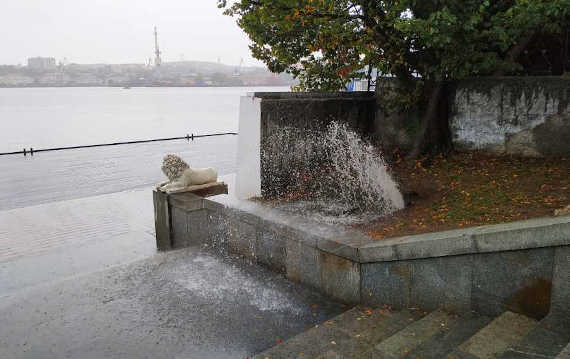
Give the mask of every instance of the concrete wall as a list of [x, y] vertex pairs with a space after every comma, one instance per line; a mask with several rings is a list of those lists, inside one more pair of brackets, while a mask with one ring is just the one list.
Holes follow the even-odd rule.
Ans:
[[554, 77], [507, 77], [503, 78], [483, 78], [460, 81], [449, 94], [451, 106], [450, 124], [453, 144], [460, 150], [482, 150], [498, 154], [533, 156], [553, 156], [570, 154], [570, 85], [570, 78]]
[[241, 97], [239, 119], [238, 155], [239, 165], [237, 169], [236, 197], [243, 199], [261, 196], [261, 162], [260, 158], [261, 154], [260, 144], [261, 99], [251, 94]]
[[422, 119], [422, 112], [419, 105], [405, 111], [398, 111], [388, 105], [388, 104], [397, 94], [393, 87], [399, 86], [395, 80], [389, 81], [384, 80], [376, 87], [377, 107], [375, 122], [375, 133], [381, 146], [388, 150], [395, 149], [399, 149], [407, 152], [413, 148], [414, 140], [420, 128], [420, 124]]
[[[239, 169], [237, 185], [239, 198], [248, 198], [261, 195], [268, 197], [289, 192], [291, 184], [302, 174], [313, 170], [313, 164], [301, 155], [310, 152], [303, 148], [308, 132], [318, 133], [323, 131], [332, 120], [347, 123], [364, 135], [370, 137], [387, 150], [397, 147], [406, 150], [411, 149], [419, 129], [425, 105], [396, 113], [388, 108], [386, 98], [394, 97], [394, 86], [402, 86], [391, 78], [379, 83], [376, 94], [364, 92], [342, 93], [254, 93], [243, 98], [240, 119]], [[449, 117], [452, 145], [459, 150], [480, 150], [502, 155], [539, 156], [558, 156], [570, 154], [570, 87], [570, 79], [558, 77], [515, 77], [511, 78], [486, 78], [466, 80], [445, 86], [447, 94], [438, 107], [438, 116]]]
[[[570, 145], [566, 139], [570, 137], [570, 79], [559, 77], [505, 77], [503, 78], [482, 78], [462, 80], [454, 84], [450, 83], [446, 84], [447, 97], [441, 99], [438, 109], [438, 116], [448, 118], [451, 132], [451, 142], [456, 149], [469, 151], [480, 150], [499, 155], [515, 155], [536, 157], [570, 155]], [[393, 89], [407, 86], [391, 78], [382, 80], [377, 88], [378, 108], [375, 123], [375, 135], [385, 148], [411, 149], [427, 105], [422, 104], [403, 111], [395, 111], [388, 105], [399, 93]]]
[[[422, 106], [395, 113], [386, 106], [386, 98], [394, 95], [393, 86], [402, 86], [392, 79], [388, 79], [377, 86], [377, 94], [363, 92], [349, 93], [256, 93], [242, 99], [242, 110], [240, 116], [240, 151], [248, 145], [252, 151], [239, 153], [240, 168], [250, 179], [246, 181], [238, 178], [238, 187], [247, 182], [247, 186], [252, 185], [241, 197], [246, 198], [261, 194], [267, 196], [288, 192], [290, 185], [298, 175], [311, 170], [312, 164], [299, 155], [306, 152], [303, 148], [303, 142], [309, 131], [322, 132], [331, 121], [345, 122], [363, 134], [375, 140], [387, 150], [397, 147], [406, 150], [411, 148], [418, 132], [423, 114]], [[449, 118], [451, 140], [454, 147], [460, 150], [480, 150], [501, 155], [540, 156], [562, 156], [570, 154], [570, 88], [570, 79], [559, 77], [511, 77], [470, 79], [446, 86], [447, 95], [438, 107], [438, 115]], [[292, 136], [283, 136], [284, 131], [296, 130]], [[256, 181], [259, 170], [260, 183], [251, 180], [254, 172]], [[256, 137], [259, 125], [259, 139]]]
[[[248, 203], [240, 208], [230, 208], [216, 202], [189, 195], [171, 195], [168, 200], [170, 215], [170, 248], [181, 248], [196, 245], [205, 245], [235, 255], [241, 255], [284, 275], [291, 280], [314, 288], [330, 296], [348, 303], [360, 303], [370, 305], [389, 305], [395, 308], [418, 307], [429, 310], [443, 307], [449, 311], [462, 312], [473, 310], [486, 315], [496, 315], [509, 310], [540, 318], [548, 314], [566, 318], [570, 312], [570, 217], [547, 218], [504, 224], [376, 241], [360, 233], [341, 228], [324, 225], [301, 218], [293, 217], [256, 203]], [[164, 248], [164, 240], [157, 242]]]
[[364, 133], [370, 133], [374, 130], [375, 108], [375, 98], [373, 93], [363, 92], [340, 92], [336, 93], [255, 93], [255, 97], [261, 98], [261, 132], [262, 138], [268, 137], [273, 133], [283, 127], [292, 127], [302, 129], [321, 129], [332, 121], [338, 121], [345, 122]]
[[[291, 174], [300, 173], [313, 170], [311, 163], [299, 155], [306, 152], [302, 147], [309, 131], [322, 132], [331, 121], [346, 123], [364, 135], [371, 135], [374, 130], [375, 111], [376, 101], [373, 93], [360, 92], [350, 93], [256, 93], [254, 97], [261, 98], [261, 116], [260, 120], [261, 132], [261, 188], [264, 196], [286, 192], [290, 183], [287, 179]], [[288, 131], [289, 137], [285, 136], [284, 131]]]

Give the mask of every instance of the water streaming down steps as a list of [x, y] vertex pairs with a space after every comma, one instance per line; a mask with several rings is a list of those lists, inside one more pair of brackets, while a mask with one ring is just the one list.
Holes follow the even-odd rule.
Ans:
[[565, 326], [556, 328], [548, 317], [539, 321], [508, 311], [495, 318], [486, 317], [473, 313], [465, 313], [458, 316], [439, 310], [428, 313], [415, 309], [411, 309], [394, 312], [384, 309], [374, 310], [356, 307], [338, 316], [260, 354], [254, 358], [266, 359], [305, 358], [316, 359], [332, 358], [385, 359], [525, 359], [535, 358], [568, 359], [570, 352], [570, 333]]

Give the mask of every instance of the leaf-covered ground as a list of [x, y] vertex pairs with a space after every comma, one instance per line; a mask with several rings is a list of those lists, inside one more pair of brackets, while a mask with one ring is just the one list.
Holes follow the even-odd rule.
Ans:
[[478, 153], [452, 153], [445, 156], [413, 161], [396, 157], [392, 164], [393, 175], [400, 184], [402, 192], [407, 193], [412, 205], [390, 217], [357, 227], [378, 240], [392, 237], [514, 221], [537, 217], [552, 216], [555, 210], [570, 205], [570, 158], [538, 159], [503, 157], [493, 157]]

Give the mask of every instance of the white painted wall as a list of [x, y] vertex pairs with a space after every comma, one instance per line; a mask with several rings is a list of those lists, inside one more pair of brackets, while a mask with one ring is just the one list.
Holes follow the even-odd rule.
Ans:
[[235, 194], [238, 199], [248, 199], [254, 197], [261, 196], [261, 177], [260, 154], [261, 120], [261, 98], [255, 98], [253, 94], [249, 94], [241, 97], [239, 117], [239, 132], [237, 158], [237, 172]]

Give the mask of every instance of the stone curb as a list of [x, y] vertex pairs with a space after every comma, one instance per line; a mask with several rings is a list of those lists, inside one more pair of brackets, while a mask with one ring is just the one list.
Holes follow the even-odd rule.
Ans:
[[353, 230], [317, 223], [310, 220], [291, 216], [259, 204], [250, 203], [248, 207], [229, 208], [220, 203], [205, 199], [203, 207], [218, 210], [222, 208], [232, 213], [245, 222], [256, 225], [275, 226], [280, 230], [289, 232], [288, 238], [299, 237], [306, 239], [305, 244], [335, 255], [360, 263], [365, 263], [430, 258], [470, 254], [499, 252], [558, 246], [570, 245], [570, 216], [540, 218], [508, 223], [400, 237], [379, 241]]
[[361, 263], [440, 257], [469, 254], [499, 252], [557, 246], [570, 245], [570, 216], [552, 218], [548, 217], [515, 222], [456, 230], [400, 237], [365, 245], [359, 248]]

